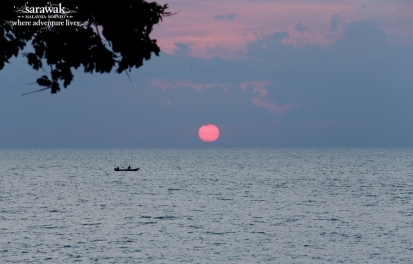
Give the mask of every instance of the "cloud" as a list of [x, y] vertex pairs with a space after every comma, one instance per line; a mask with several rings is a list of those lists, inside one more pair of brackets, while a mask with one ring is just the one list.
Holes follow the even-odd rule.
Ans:
[[290, 44], [297, 46], [305, 46], [310, 45], [319, 46], [325, 48], [329, 46], [339, 39], [343, 37], [344, 33], [344, 30], [342, 30], [345, 24], [341, 19], [339, 15], [333, 15], [333, 16], [330, 22], [330, 27], [313, 27], [301, 21], [295, 24], [289, 24], [287, 32], [289, 36], [283, 40], [283, 43]]
[[[249, 86], [254, 88], [254, 92], [256, 88], [258, 90], [261, 89], [266, 89], [262, 88], [270, 84], [270, 81], [266, 80], [262, 81], [254, 81], [240, 82], [241, 87], [242, 91], [246, 91], [246, 88], [249, 87]], [[265, 93], [264, 96], [266, 95]]]
[[342, 20], [340, 16], [341, 15], [335, 14], [334, 14], [331, 19], [331, 24], [330, 22], [331, 26], [331, 31], [335, 32], [336, 31], [338, 30], [339, 26], [343, 26], [341, 25], [345, 24]]
[[373, 13], [378, 9], [377, 6], [367, 5], [369, 4], [363, 4], [359, 9], [369, 14], [372, 14]]
[[286, 110], [294, 107], [294, 105], [290, 103], [289, 104], [279, 105], [278, 105], [274, 102], [268, 101], [262, 98], [253, 98], [252, 101], [254, 104], [254, 105], [263, 107], [270, 111], [272, 113], [276, 115], [280, 115], [284, 114]]
[[298, 22], [298, 23], [294, 25], [294, 29], [301, 32], [305, 31], [307, 32], [311, 32], [308, 27], [304, 25], [302, 21]]
[[216, 14], [215, 19], [222, 20], [226, 20], [233, 21], [235, 17], [242, 16], [238, 14], [228, 13], [230, 14], [217, 15]]
[[388, 35], [384, 31], [379, 28], [377, 23], [373, 21], [369, 20], [365, 20], [359, 21], [349, 23], [345, 28], [345, 33], [344, 37], [347, 42], [364, 42], [372, 44], [374, 43], [383, 45], [387, 41]]
[[[405, 127], [402, 120], [409, 120], [409, 115], [413, 115], [413, 107], [408, 107], [408, 99], [413, 95], [413, 91], [407, 88], [407, 83], [413, 83], [413, 76], [409, 77], [408, 70], [413, 72], [413, 64], [409, 60], [413, 55], [413, 47], [393, 46], [387, 41], [387, 35], [376, 22], [369, 20], [356, 21], [344, 24], [338, 16], [333, 16], [332, 22], [337, 22], [336, 31], [342, 31], [342, 37], [326, 48], [309, 45], [298, 47], [286, 44], [284, 40], [290, 38], [290, 33], [284, 32], [276, 32], [263, 36], [259, 40], [249, 43], [248, 47], [249, 55], [266, 65], [270, 65], [268, 70], [261, 68], [270, 78], [266, 77], [270, 83], [277, 83], [277, 94], [270, 90], [271, 86], [264, 83], [251, 83], [251, 87], [256, 87], [256, 97], [253, 101], [255, 105], [265, 107], [275, 113], [282, 113], [284, 121], [288, 120], [288, 124], [295, 124], [314, 123], [313, 131], [325, 131], [329, 125], [334, 132], [337, 140], [342, 137], [347, 142], [359, 144], [364, 140], [370, 142], [389, 142], [386, 138], [386, 133], [394, 133], [408, 141], [404, 132], [413, 130], [411, 123]], [[259, 96], [258, 89], [266, 89], [265, 97]], [[280, 105], [285, 105], [285, 112], [275, 107]], [[340, 128], [330, 120], [335, 120], [341, 124]], [[318, 142], [323, 139], [314, 135], [314, 140]], [[269, 102], [284, 102], [277, 104], [270, 105]], [[399, 144], [403, 144], [403, 140], [398, 140]], [[301, 126], [302, 131], [308, 129]], [[354, 139], [349, 138], [350, 133]], [[286, 123], [280, 122], [280, 126]]]
[[225, 57], [225, 54], [231, 53], [228, 50], [218, 45], [214, 47], [216, 48], [211, 48], [208, 46], [206, 46], [207, 53], [215, 57]]
[[268, 56], [268, 53], [272, 53], [273, 51], [277, 51], [285, 48], [287, 46], [282, 42], [290, 36], [287, 32], [273, 32], [257, 40], [250, 42], [249, 41], [246, 45], [248, 54], [253, 56], [256, 57], [265, 58], [265, 56]]
[[150, 85], [157, 88], [160, 88], [165, 91], [167, 90], [179, 88], [188, 88], [188, 87], [198, 91], [199, 92], [203, 89], [208, 89], [217, 87], [222, 88], [225, 92], [229, 84], [217, 83], [196, 83], [190, 80], [181, 80], [168, 82], [161, 79], [154, 78], [150, 80]]
[[[191, 51], [189, 55], [206, 58], [217, 56], [222, 58], [243, 59], [243, 54], [246, 50], [245, 43], [257, 40], [257, 35], [253, 32], [259, 32], [260, 36], [267, 35], [273, 32], [287, 32], [290, 36], [288, 43], [295, 45], [318, 45], [324, 48], [343, 37], [340, 29], [342, 24], [369, 19], [378, 23], [379, 28], [388, 34], [390, 40], [399, 43], [408, 43], [413, 44], [411, 1], [382, 1], [372, 4], [373, 1], [364, 1], [370, 6], [359, 7], [363, 4], [358, 1], [263, 1], [247, 0], [243, 1], [235, 0], [222, 1], [214, 0], [203, 1], [185, 0], [176, 0], [169, 3], [171, 10], [183, 10], [176, 15], [164, 19], [163, 23], [155, 27], [153, 35], [158, 41], [162, 50], [173, 55], [176, 48], [175, 43], [191, 43]], [[217, 45], [228, 51], [226, 53], [214, 54], [208, 52], [206, 47], [216, 47]], [[365, 10], [373, 8], [374, 12], [366, 12]], [[336, 15], [340, 15], [340, 21]]]
[[258, 40], [251, 41], [246, 43], [247, 51], [251, 51], [253, 49], [257, 50], [262, 48], [274, 51], [286, 48], [288, 45], [304, 47], [309, 45], [314, 46], [322, 47], [323, 48], [327, 47], [343, 36], [344, 32], [342, 31], [332, 32], [329, 28], [317, 29], [310, 29], [310, 27], [306, 25], [302, 22], [297, 23], [288, 25], [288, 30], [284, 31], [277, 31], [267, 34], [258, 37]]
[[267, 80], [263, 81], [254, 81], [242, 82], [240, 83], [242, 91], [246, 91], [247, 87], [253, 87], [253, 91], [251, 92], [255, 95], [258, 94], [258, 97], [252, 98], [251, 101], [252, 101], [254, 105], [266, 108], [268, 110], [272, 113], [276, 115], [280, 115], [284, 114], [286, 110], [294, 107], [294, 104], [290, 103], [289, 103], [282, 105], [278, 105], [276, 102], [265, 99], [266, 95], [267, 97], [268, 90], [264, 87], [269, 85], [271, 83]]
[[188, 55], [191, 51], [190, 45], [185, 43], [177, 42], [178, 43], [174, 43], [174, 44], [176, 48], [174, 50], [174, 55], [183, 56]]

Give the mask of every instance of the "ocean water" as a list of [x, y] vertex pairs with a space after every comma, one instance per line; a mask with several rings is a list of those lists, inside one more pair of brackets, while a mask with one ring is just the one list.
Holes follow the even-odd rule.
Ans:
[[[30, 150], [0, 150], [0, 263], [270, 263], [413, 263], [413, 149], [372, 148], [368, 149], [206, 149], [52, 149]], [[118, 166], [140, 167], [139, 172], [114, 172], [113, 167]]]

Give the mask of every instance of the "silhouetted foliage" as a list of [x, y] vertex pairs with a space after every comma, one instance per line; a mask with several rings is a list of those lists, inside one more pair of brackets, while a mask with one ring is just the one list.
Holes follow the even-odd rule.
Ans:
[[[50, 78], [45, 74], [37, 80], [38, 85], [46, 87], [40, 90], [51, 89], [51, 94], [60, 91], [60, 82], [66, 88], [73, 80], [72, 68], [76, 69], [83, 65], [85, 72], [109, 73], [113, 68], [118, 73], [142, 66], [144, 60], [150, 60], [152, 51], [158, 56], [160, 50], [155, 39], [150, 38], [150, 34], [154, 25], [162, 21], [162, 17], [170, 14], [166, 11], [167, 5], [162, 6], [154, 2], [150, 3], [140, 0], [95, 1], [87, 1], [71, 0], [60, 4], [69, 10], [78, 12], [67, 14], [73, 16], [69, 21], [88, 21], [82, 26], [54, 26], [50, 28], [43, 26], [33, 26], [11, 25], [10, 21], [18, 20], [17, 15], [22, 15], [21, 20], [27, 15], [53, 15], [49, 13], [23, 14], [16, 13], [15, 9], [22, 6], [39, 7], [51, 6], [50, 1], [0, 1], [0, 71], [13, 55], [17, 57], [19, 53], [29, 42], [33, 47], [33, 52], [23, 55], [27, 56], [28, 63], [35, 70], [43, 69], [44, 61], [50, 68]], [[62, 22], [66, 23], [66, 18], [60, 18]], [[29, 21], [37, 21], [36, 18]], [[42, 19], [46, 21], [51, 19]]]

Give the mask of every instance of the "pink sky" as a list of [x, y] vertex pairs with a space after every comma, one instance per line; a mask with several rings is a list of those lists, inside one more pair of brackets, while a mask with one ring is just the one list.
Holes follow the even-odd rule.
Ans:
[[[333, 15], [338, 14], [343, 25], [351, 22], [369, 19], [376, 22], [380, 28], [388, 34], [391, 42], [413, 44], [413, 0], [349, 0], [345, 1], [331, 0], [316, 0], [312, 1], [294, 0], [269, 1], [261, 0], [228, 0], [224, 1], [212, 0], [163, 0], [157, 2], [161, 4], [168, 4], [170, 12], [178, 12], [176, 15], [164, 18], [164, 22], [155, 27], [152, 36], [157, 39], [162, 51], [172, 54], [175, 48], [174, 43], [180, 42], [190, 45], [191, 51], [188, 55], [207, 58], [215, 56], [230, 58], [241, 58], [246, 51], [245, 44], [257, 40], [270, 33], [278, 31], [287, 31], [291, 37], [285, 41], [295, 45], [312, 44], [327, 46], [342, 36], [342, 30], [331, 31], [331, 20]], [[293, 27], [299, 22], [307, 29], [299, 31]]]

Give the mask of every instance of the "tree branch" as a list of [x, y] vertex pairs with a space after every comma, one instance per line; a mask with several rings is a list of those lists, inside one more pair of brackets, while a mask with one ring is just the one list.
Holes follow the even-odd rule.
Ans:
[[29, 94], [30, 94], [43, 91], [49, 89], [51, 89], [51, 87], [45, 87], [47, 88], [42, 88], [42, 89], [30, 92], [28, 92], [21, 95], [23, 96]]
[[127, 71], [125, 69], [124, 71], [127, 75], [130, 81], [132, 82], [132, 81]]

